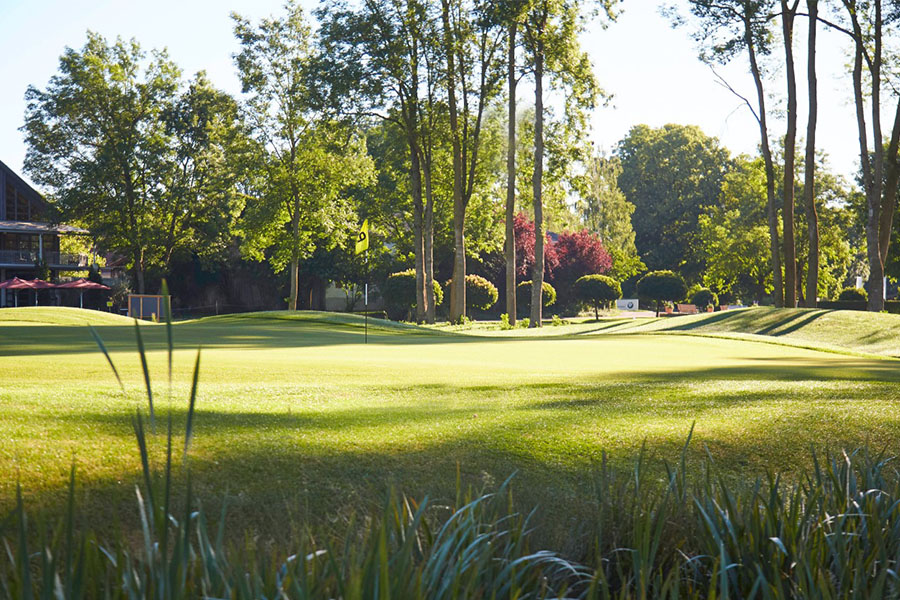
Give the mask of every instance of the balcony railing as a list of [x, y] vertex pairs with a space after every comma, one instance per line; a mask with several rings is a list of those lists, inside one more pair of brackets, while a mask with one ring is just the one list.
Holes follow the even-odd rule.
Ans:
[[[48, 251], [43, 252], [43, 258], [47, 265], [52, 267], [56, 266], [69, 267], [83, 267], [85, 268], [89, 266], [89, 260], [88, 256], [81, 254], [73, 254]], [[13, 265], [25, 265], [34, 266], [39, 260], [39, 252], [31, 250], [0, 250], [0, 264]]]

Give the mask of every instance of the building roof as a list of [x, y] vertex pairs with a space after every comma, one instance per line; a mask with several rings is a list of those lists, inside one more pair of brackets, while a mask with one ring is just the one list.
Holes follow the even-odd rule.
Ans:
[[44, 233], [69, 234], [89, 234], [88, 230], [72, 226], [60, 224], [53, 224], [41, 222], [14, 221], [4, 220], [0, 220], [0, 232], [13, 233], [44, 234]]

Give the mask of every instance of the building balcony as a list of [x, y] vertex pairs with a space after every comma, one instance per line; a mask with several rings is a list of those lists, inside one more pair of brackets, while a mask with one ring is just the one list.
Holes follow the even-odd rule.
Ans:
[[[43, 252], [43, 260], [52, 268], [56, 268], [85, 269], [89, 267], [89, 256], [82, 254], [73, 254], [50, 251]], [[32, 250], [0, 250], [0, 265], [7, 266], [33, 266], [40, 261], [39, 252]]]

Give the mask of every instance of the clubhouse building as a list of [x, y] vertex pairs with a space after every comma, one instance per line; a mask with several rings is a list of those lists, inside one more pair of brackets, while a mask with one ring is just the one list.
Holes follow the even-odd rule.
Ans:
[[[37, 277], [38, 267], [45, 264], [53, 272], [87, 271], [89, 267], [89, 256], [82, 254], [61, 253], [60, 248], [60, 237], [66, 235], [86, 235], [87, 231], [79, 228], [48, 222], [48, 204], [42, 196], [4, 164], [0, 161], [0, 282], [15, 277], [23, 279], [33, 279]], [[0, 289], [0, 307], [9, 305], [7, 295]]]

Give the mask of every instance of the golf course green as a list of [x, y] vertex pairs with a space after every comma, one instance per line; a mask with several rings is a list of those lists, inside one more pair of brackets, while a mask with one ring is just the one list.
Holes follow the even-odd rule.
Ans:
[[[447, 331], [370, 320], [366, 345], [360, 318], [322, 313], [258, 313], [175, 323], [172, 386], [168, 383], [166, 325], [141, 324], [153, 389], [156, 435], [150, 435], [151, 461], [160, 466], [169, 415], [177, 436], [183, 434], [196, 352], [202, 345], [193, 442], [189, 452], [195, 494], [207, 509], [215, 510], [227, 495], [230, 518], [276, 537], [286, 524], [329, 523], [338, 528], [354, 512], [380, 505], [392, 488], [414, 496], [453, 497], [459, 476], [464, 485], [488, 489], [515, 473], [515, 494], [525, 504], [553, 508], [558, 525], [575, 516], [592, 493], [591, 476], [606, 453], [611, 464], [627, 468], [645, 443], [650, 460], [676, 459], [693, 423], [697, 423], [687, 458], [698, 463], [708, 454], [732, 477], [756, 476], [768, 470], [789, 473], [809, 464], [811, 448], [834, 450], [866, 443], [895, 453], [900, 426], [900, 362], [891, 358], [900, 316], [842, 312], [750, 309], [670, 319], [589, 321], [532, 331]], [[141, 471], [132, 423], [137, 410], [150, 417], [133, 322], [120, 317], [75, 309], [19, 308], [0, 313], [0, 511], [12, 507], [18, 482], [31, 510], [54, 509], [62, 502], [73, 461], [76, 467], [78, 504], [92, 525], [103, 528], [112, 518], [98, 507], [121, 506], [125, 513], [134, 510], [134, 488]], [[102, 339], [124, 383], [124, 393], [87, 327], [90, 322]]]

